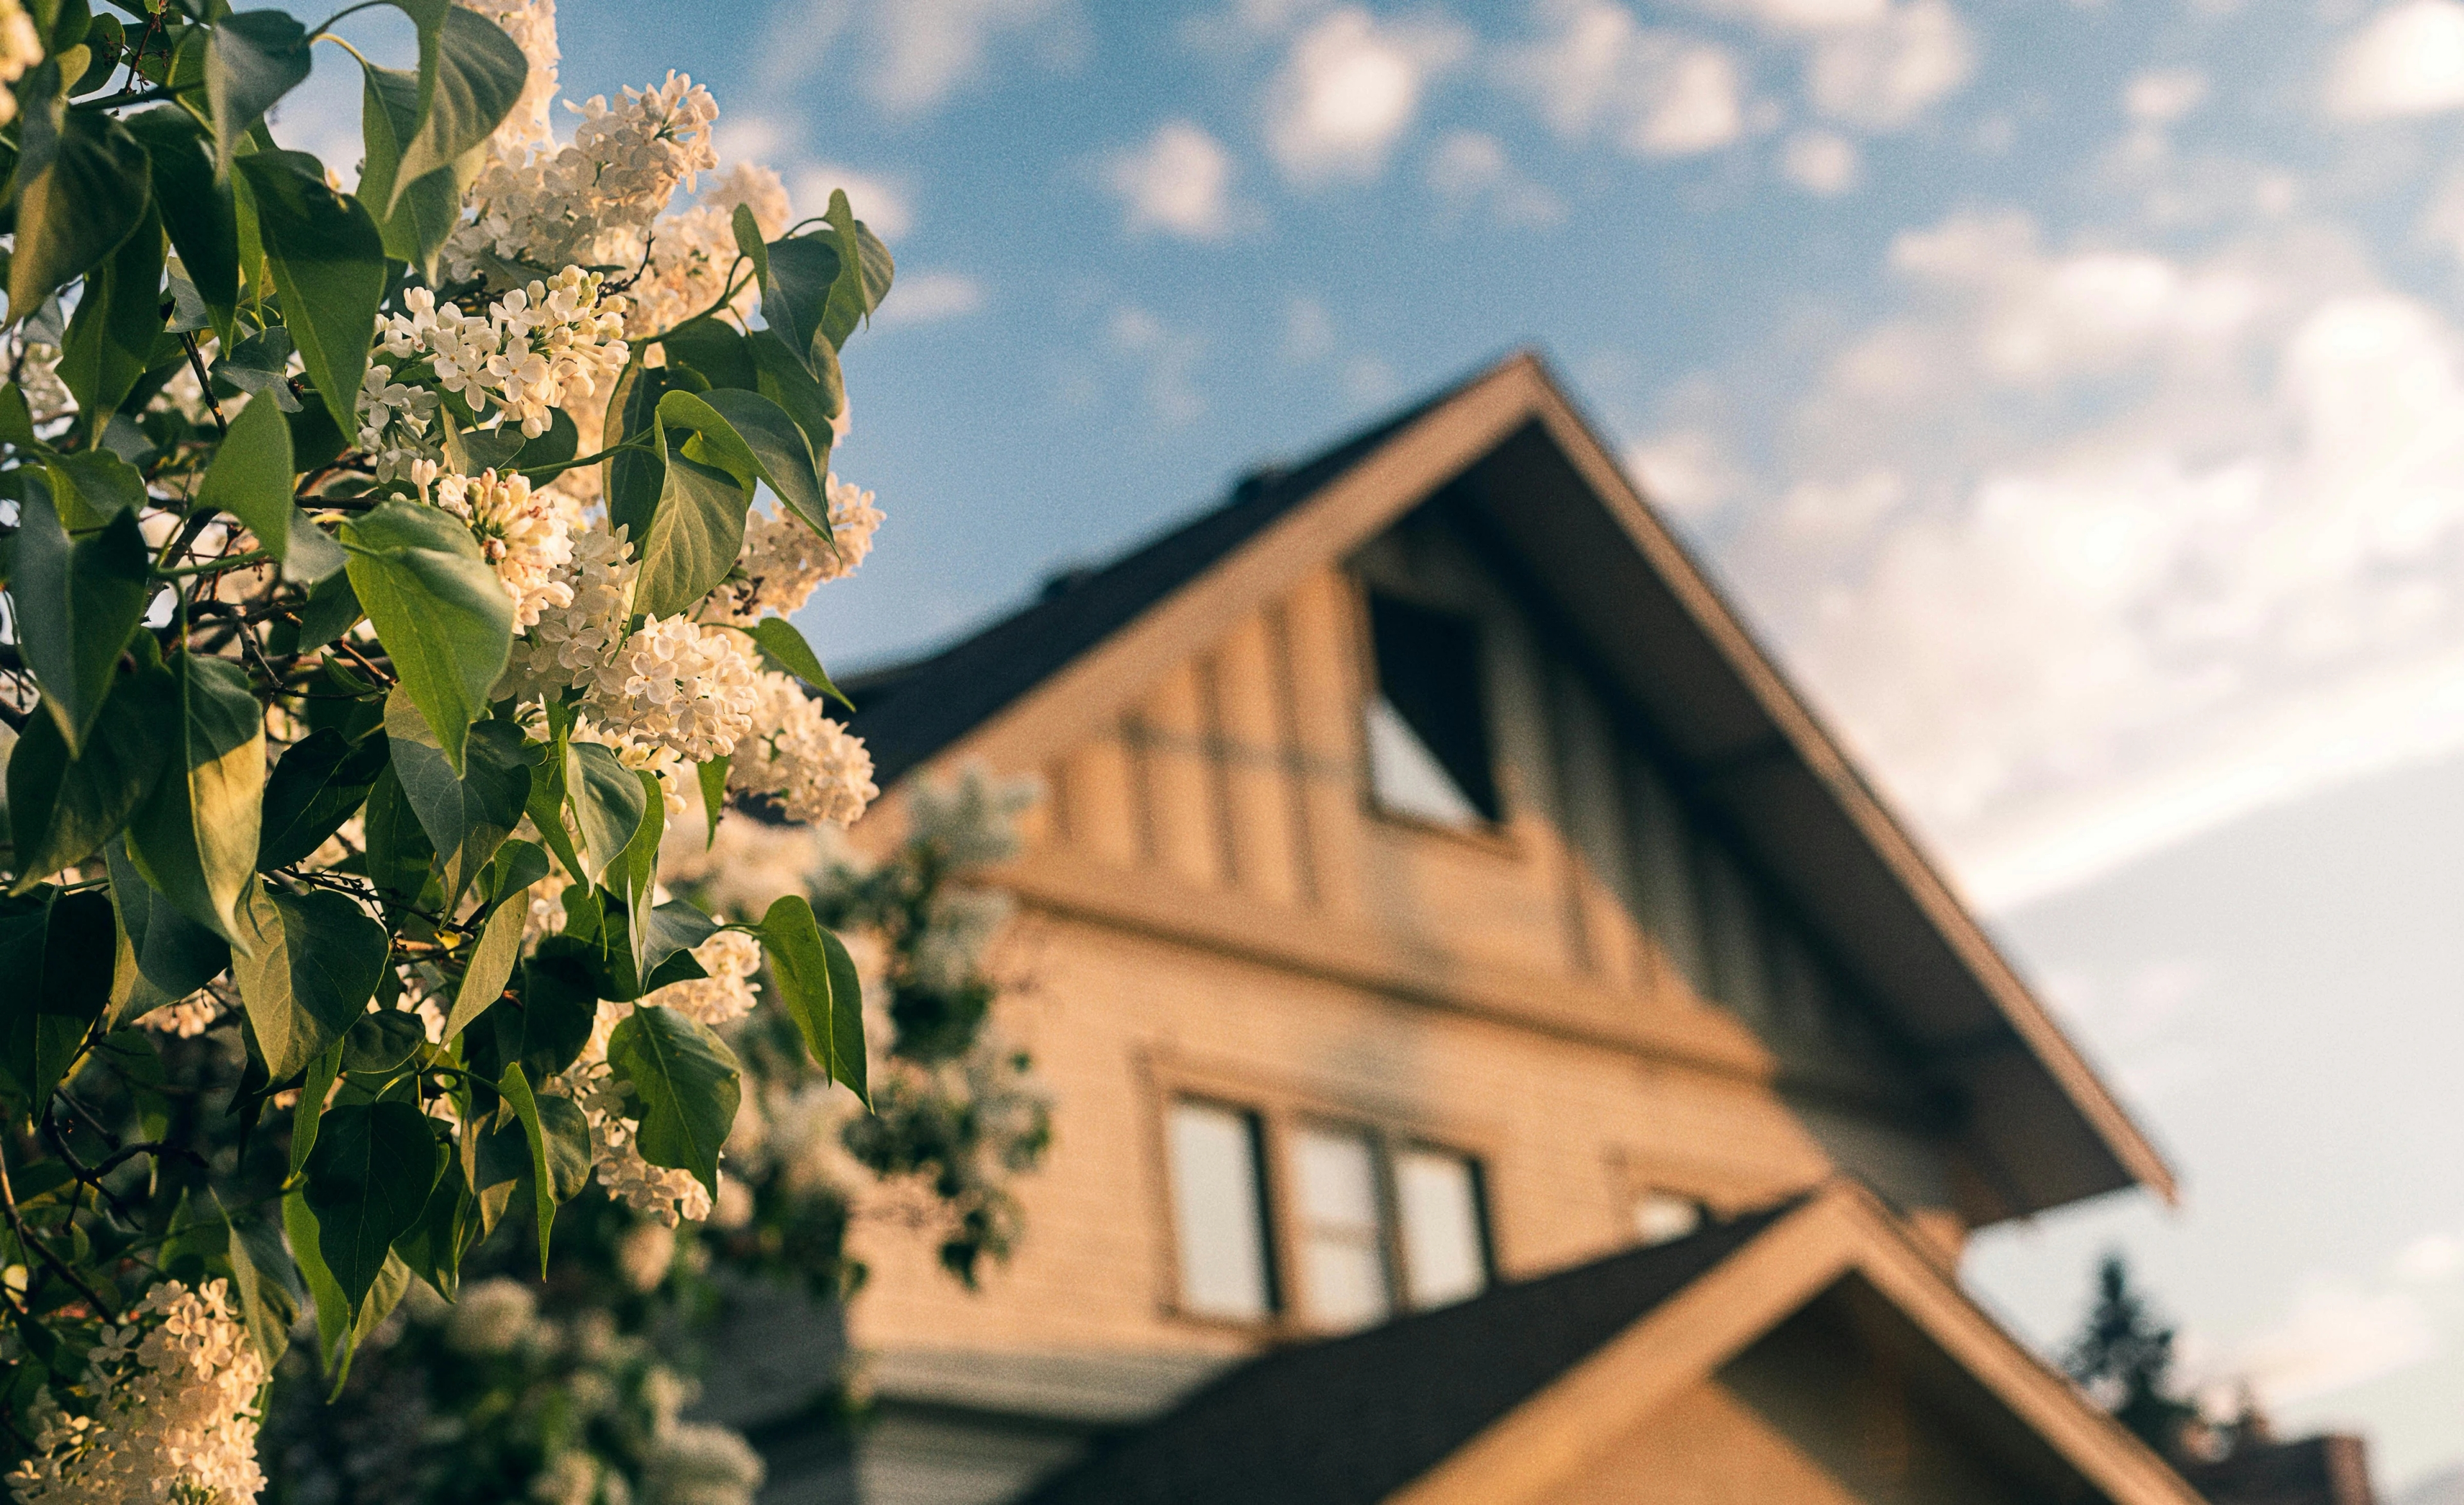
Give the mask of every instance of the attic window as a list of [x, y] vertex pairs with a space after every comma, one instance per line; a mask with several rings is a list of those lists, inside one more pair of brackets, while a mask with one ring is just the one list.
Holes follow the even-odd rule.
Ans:
[[1449, 826], [1474, 827], [1496, 821], [1501, 814], [1480, 677], [1480, 630], [1470, 618], [1373, 594], [1368, 604], [1377, 686], [1366, 712], [1372, 791], [1378, 805], [1387, 811]]

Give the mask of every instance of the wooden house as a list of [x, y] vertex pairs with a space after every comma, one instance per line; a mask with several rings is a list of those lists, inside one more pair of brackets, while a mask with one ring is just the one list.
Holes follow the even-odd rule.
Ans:
[[1044, 781], [1025, 854], [998, 876], [1018, 903], [1001, 965], [1030, 985], [1009, 1020], [1056, 1101], [1056, 1145], [1023, 1182], [1024, 1247], [970, 1294], [907, 1239], [858, 1237], [873, 1276], [849, 1317], [880, 1409], [857, 1470], [872, 1505], [1035, 1499], [1514, 1501], [2192, 1500], [2197, 1496], [1962, 1295], [1955, 1271], [1971, 1231], [2113, 1191], [2174, 1189], [2158, 1153], [1536, 360], [1518, 356], [1298, 467], [1255, 473], [1221, 506], [1106, 567], [1058, 578], [1037, 601], [951, 648], [865, 682], [857, 722], [890, 795], [865, 826], [896, 832], [899, 781], [973, 763]]

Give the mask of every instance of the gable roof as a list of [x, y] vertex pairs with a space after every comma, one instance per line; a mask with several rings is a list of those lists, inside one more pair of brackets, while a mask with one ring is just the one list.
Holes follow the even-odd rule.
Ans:
[[1682, 543], [1670, 532], [1533, 355], [1511, 358], [1291, 469], [1252, 476], [1221, 507], [925, 660], [848, 683], [883, 786], [942, 755], [980, 755], [1001, 766], [1030, 767], [1308, 571], [1345, 556], [1408, 512], [1439, 496], [1498, 563], [1534, 582], [1564, 628], [1647, 714], [1691, 801], [1718, 823], [1900, 1038], [1960, 1126], [1979, 1178], [1961, 1191], [1963, 1215], [1978, 1226], [2138, 1184], [2173, 1196], [2171, 1169], [2051, 1018]]
[[1177, 1408], [1038, 1488], [1022, 1505], [1151, 1501], [1189, 1505], [1272, 1500], [1296, 1505], [1382, 1499], [1422, 1474], [1767, 1229], [1788, 1209], [1782, 1208], [1716, 1225], [1683, 1239], [1614, 1256], [1577, 1269], [1493, 1290], [1467, 1302], [1400, 1319], [1352, 1336], [1281, 1350], [1233, 1370], [1190, 1396]]
[[1818, 1297], [1850, 1281], [1881, 1302], [1929, 1350], [1941, 1376], [1991, 1420], [1975, 1429], [2029, 1455], [2025, 1460], [2119, 1505], [2196, 1505], [2198, 1497], [2157, 1458], [2001, 1331], [1863, 1190], [1843, 1183], [1767, 1211], [1713, 1226], [1683, 1240], [1620, 1254], [1339, 1339], [1267, 1355], [1221, 1377], [1155, 1422], [1112, 1439], [1025, 1494], [1019, 1505], [1211, 1505], [1271, 1499], [1286, 1505], [1508, 1505], [1547, 1499], [1607, 1444], [1686, 1386], [1700, 1383]]

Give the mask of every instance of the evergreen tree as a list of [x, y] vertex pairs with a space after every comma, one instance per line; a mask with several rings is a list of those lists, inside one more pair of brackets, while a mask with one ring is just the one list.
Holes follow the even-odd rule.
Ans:
[[2133, 1287], [2125, 1260], [2119, 1253], [2109, 1253], [2099, 1265], [2096, 1300], [2067, 1358], [2070, 1376], [2124, 1427], [2168, 1461], [2184, 1461], [2201, 1421], [2197, 1406], [2178, 1393], [2173, 1374], [2175, 1331], [2163, 1323], [2143, 1294]]

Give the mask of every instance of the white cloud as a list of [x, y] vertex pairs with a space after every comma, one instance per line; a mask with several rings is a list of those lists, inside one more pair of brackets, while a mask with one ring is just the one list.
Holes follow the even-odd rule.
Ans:
[[765, 33], [764, 76], [775, 85], [812, 77], [832, 47], [854, 32], [863, 49], [862, 86], [873, 102], [897, 112], [924, 112], [946, 102], [962, 87], [982, 78], [999, 40], [1004, 54], [1018, 50], [1012, 36], [1023, 33], [1033, 50], [1048, 57], [1074, 45], [1074, 15], [1067, 0], [899, 0], [894, 4], [859, 5], [853, 0], [808, 0], [803, 7], [790, 7]]
[[2013, 214], [1956, 217], [1929, 230], [1904, 232], [1893, 242], [1891, 264], [1933, 292], [1950, 294], [1968, 304], [1974, 357], [1989, 375], [2007, 382], [2035, 383], [2107, 370], [2162, 347], [2193, 354], [2228, 346], [2261, 310], [2266, 291], [2256, 275], [2233, 269], [2192, 271], [2152, 251], [2095, 251], [2050, 258], [2039, 251], [2034, 222]]
[[1126, 304], [1114, 312], [1107, 333], [1112, 348], [1141, 368], [1145, 397], [1155, 416], [1167, 425], [1180, 426], [1203, 415], [1209, 404], [1193, 381], [1194, 369], [1205, 353], [1205, 343], [1198, 334], [1172, 325], [1147, 309]]
[[1700, 522], [1740, 495], [1745, 477], [1717, 436], [1700, 427], [1667, 432], [1630, 447], [1624, 456], [1627, 469], [1655, 507], [1683, 520]]
[[1331, 315], [1323, 301], [1313, 296], [1294, 296], [1287, 306], [1282, 345], [1282, 358], [1288, 363], [1301, 366], [1312, 365], [1331, 356], [1335, 343], [1335, 334]]
[[1464, 33], [1448, 23], [1419, 21], [1382, 23], [1358, 7], [1346, 7], [1327, 14], [1295, 38], [1266, 95], [1267, 142], [1272, 154], [1290, 179], [1305, 184], [1375, 178], [1382, 170], [1392, 148], [1415, 118], [1429, 78], [1461, 59], [1469, 45]]
[[880, 102], [894, 109], [918, 109], [939, 104], [962, 85], [980, 76], [992, 41], [1001, 34], [1048, 22], [1057, 8], [1053, 0], [901, 0], [873, 9], [882, 55], [870, 79], [871, 92]]
[[713, 127], [714, 145], [722, 163], [744, 162], [773, 162], [783, 156], [787, 145], [787, 134], [784, 126], [775, 118], [753, 112], [726, 112]]
[[978, 312], [986, 300], [986, 290], [978, 279], [963, 273], [949, 272], [902, 273], [873, 317], [876, 324], [894, 326], [940, 322]]
[[1697, 0], [1705, 9], [1751, 20], [1771, 31], [1783, 33], [1805, 33], [1867, 26], [1887, 18], [1891, 0]]
[[1929, 106], [1958, 90], [1971, 76], [1975, 49], [1966, 26], [1946, 0], [1909, 0], [1870, 24], [1825, 33], [1815, 44], [1809, 67], [1808, 88], [1812, 102], [1825, 115], [1870, 129], [1894, 130], [1910, 124]]
[[1157, 230], [1204, 242], [1222, 238], [1231, 223], [1228, 191], [1232, 174], [1231, 157], [1212, 135], [1189, 120], [1176, 120], [1161, 124], [1143, 146], [1112, 156], [1104, 169], [1107, 184], [1125, 203], [1128, 229], [1133, 231]]
[[2329, 70], [2321, 100], [2330, 114], [2346, 119], [2369, 119], [2438, 113], [2464, 106], [2464, 4], [2456, 0], [2402, 0], [2376, 14], [2338, 51]]
[[1691, 155], [1729, 143], [1742, 132], [1737, 64], [1727, 51], [1707, 43], [1682, 48], [1668, 66], [1663, 95], [1629, 137], [1629, 143], [1648, 155]]
[[2395, 1272], [2403, 1280], [2429, 1285], [2446, 1280], [2464, 1270], [2464, 1239], [2449, 1232], [2434, 1232], [2415, 1239], [2400, 1251], [2394, 1261]]
[[2124, 110], [2133, 120], [2157, 125], [2167, 124], [2186, 117], [2206, 100], [2210, 87], [2208, 76], [2194, 68], [2174, 68], [2144, 72], [2134, 76], [2124, 90]]
[[1553, 193], [1517, 171], [1498, 138], [1482, 132], [1458, 130], [1441, 139], [1431, 152], [1427, 166], [1427, 182], [1440, 197], [1458, 207], [1485, 203], [1501, 224], [1533, 226], [1556, 224], [1565, 217], [1565, 207]]
[[1530, 96], [1542, 116], [1561, 137], [1580, 142], [1603, 133], [1631, 154], [1655, 157], [1692, 155], [1735, 142], [1746, 127], [1739, 64], [1724, 47], [1682, 33], [1642, 27], [1628, 9], [1611, 0], [1551, 0], [1542, 10], [1550, 29], [1542, 40], [1507, 55], [1505, 76]]
[[834, 188], [846, 190], [855, 215], [886, 242], [893, 242], [911, 233], [916, 221], [911, 198], [901, 181], [823, 162], [794, 168], [789, 181], [793, 200], [803, 214], [823, 212]]
[[[2232, 248], [2196, 259], [2119, 244], [2053, 250], [2023, 215], [1965, 215], [1902, 237], [1892, 255], [1905, 293], [1897, 312], [1837, 344], [1811, 395], [1778, 416], [1769, 480], [1721, 516], [1723, 563], [1848, 737], [1944, 849], [1974, 897], [1994, 906], [2025, 902], [2252, 809], [2464, 744], [2464, 331], [2439, 310], [2387, 291], [2343, 232], [2302, 222], [2270, 223]], [[1693, 421], [1723, 446], [1744, 444], [1754, 404], [1732, 402]], [[1803, 364], [1803, 347], [1773, 348], [1772, 360]]]
[[2321, 1397], [2413, 1365], [2437, 1353], [2438, 1340], [2431, 1318], [2416, 1297], [2402, 1291], [2368, 1293], [2343, 1283], [2317, 1282], [2301, 1294], [2288, 1319], [2276, 1329], [2240, 1347], [2235, 1364], [2266, 1406], [2282, 1407]]
[[1342, 373], [1342, 382], [1345, 395], [1355, 406], [1368, 407], [1391, 403], [1400, 393], [1400, 378], [1391, 364], [1375, 355], [1363, 353], [1346, 361]]
[[1836, 133], [1819, 129], [1797, 132], [1787, 143], [1782, 154], [1782, 172], [1792, 183], [1819, 197], [1837, 197], [1857, 187], [1861, 176], [1860, 153], [1855, 143]]

